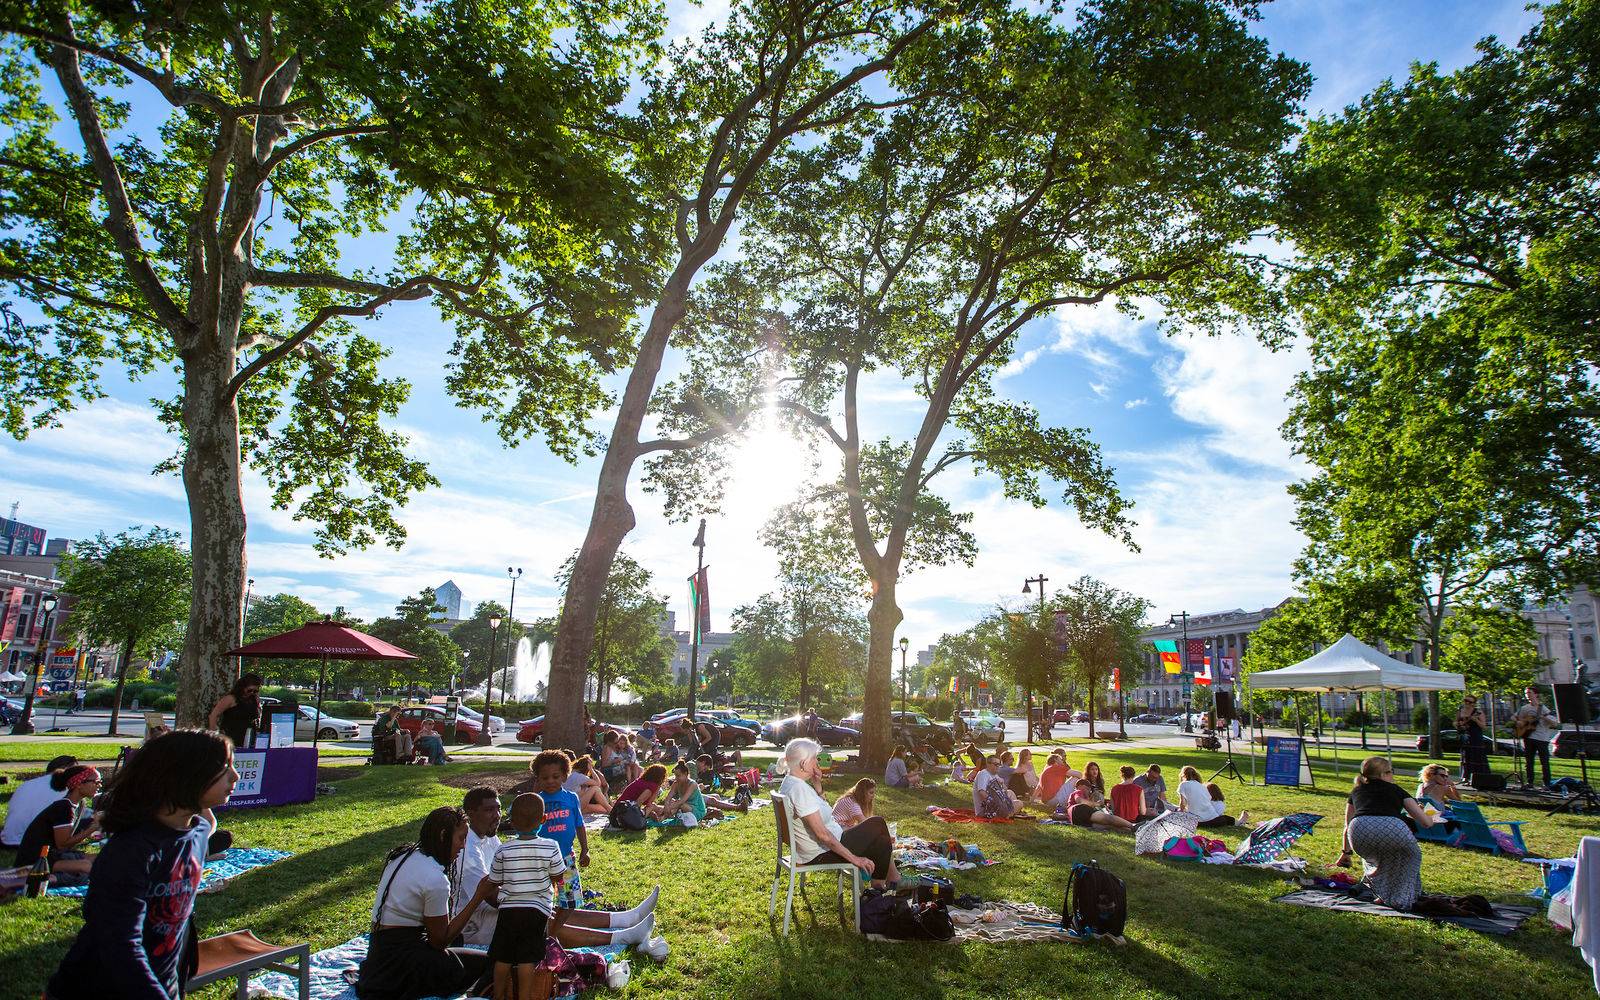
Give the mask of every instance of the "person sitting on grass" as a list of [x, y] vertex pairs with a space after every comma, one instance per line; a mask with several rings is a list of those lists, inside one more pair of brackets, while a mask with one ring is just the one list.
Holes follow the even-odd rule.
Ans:
[[1136, 783], [1137, 770], [1132, 765], [1123, 765], [1118, 769], [1122, 780], [1109, 791], [1113, 814], [1134, 824], [1155, 814], [1145, 812], [1144, 789]]
[[563, 783], [564, 787], [578, 798], [581, 811], [586, 815], [609, 815], [612, 805], [601, 780], [594, 773], [592, 757], [584, 755], [571, 762], [571, 770]]
[[[708, 788], [715, 789], [720, 779], [716, 775], [709, 756], [702, 755], [696, 762], [691, 772], [691, 778], [696, 784], [706, 805], [717, 810], [747, 812], [749, 808], [747, 804], [723, 798], [705, 791]], [[817, 784], [820, 795], [820, 778]]]
[[1424, 798], [1430, 798], [1442, 808], [1447, 808], [1445, 804], [1453, 799], [1459, 801], [1461, 797], [1446, 767], [1440, 764], [1428, 764], [1420, 773], [1416, 797], [1419, 801]]
[[1039, 783], [1035, 791], [1035, 799], [1048, 807], [1057, 813], [1065, 813], [1067, 803], [1071, 795], [1076, 789], [1077, 782], [1082, 778], [1082, 773], [1067, 764], [1064, 753], [1058, 750], [1050, 753], [1046, 767], [1039, 777]]
[[1150, 764], [1144, 774], [1135, 779], [1135, 783], [1144, 789], [1145, 798], [1144, 811], [1148, 814], [1158, 815], [1172, 808], [1165, 796], [1166, 786], [1159, 764]]
[[1100, 766], [1093, 760], [1085, 764], [1082, 777], [1068, 802], [1067, 813], [1072, 825], [1133, 833], [1133, 824], [1106, 809], [1105, 788]]
[[921, 787], [923, 782], [923, 774], [921, 770], [910, 770], [907, 764], [905, 746], [896, 745], [886, 766], [884, 781], [887, 787], [902, 788]]
[[211, 809], [225, 804], [239, 776], [232, 766], [232, 745], [221, 733], [181, 729], [152, 741], [118, 773], [100, 802], [102, 828], [111, 836], [94, 861], [78, 934], [43, 991], [56, 1000], [108, 1000], [179, 997], [185, 974], [197, 959], [196, 936], [189, 926], [212, 830]]
[[92, 861], [78, 846], [92, 836], [98, 828], [98, 822], [92, 815], [84, 822], [80, 822], [85, 800], [91, 800], [100, 787], [100, 773], [95, 768], [85, 765], [73, 765], [52, 776], [52, 788], [66, 795], [52, 802], [36, 815], [24, 832], [15, 861], [18, 867], [33, 866], [45, 853], [54, 886], [80, 886], [87, 883]]
[[874, 815], [846, 831], [833, 819], [827, 801], [811, 784], [817, 770], [817, 756], [821, 750], [819, 743], [802, 737], [788, 741], [780, 764], [786, 775], [778, 791], [787, 801], [796, 861], [800, 864], [846, 863], [862, 869], [875, 888], [899, 882], [899, 874], [893, 860], [893, 839], [884, 820]]
[[423, 719], [418, 734], [414, 742], [416, 750], [426, 755], [428, 763], [433, 766], [448, 763], [449, 759], [446, 755], [442, 739], [434, 727], [432, 719]]
[[[518, 836], [503, 843], [491, 862], [488, 881], [494, 884], [499, 904], [499, 915], [487, 956], [493, 963], [493, 995], [496, 1000], [544, 1000], [534, 995], [534, 970], [545, 958], [547, 934], [558, 931], [564, 921], [554, 907], [554, 894], [563, 881], [566, 869], [559, 844], [538, 834], [545, 820], [543, 800], [539, 794], [523, 793], [514, 800], [510, 818]], [[514, 991], [511, 986], [513, 969], [521, 966]]]
[[[1039, 784], [1039, 777], [1036, 772], [1031, 749], [1023, 748], [1018, 752], [1014, 766], [1007, 778], [1008, 787], [1021, 802], [1032, 799]], [[1006, 756], [1008, 765], [1010, 761], [1009, 750]]]
[[655, 800], [662, 786], [667, 779], [668, 771], [664, 765], [656, 764], [645, 769], [640, 777], [626, 786], [613, 801], [613, 811], [624, 802], [630, 801], [637, 804], [647, 819], [652, 817], [655, 807]]
[[847, 830], [874, 816], [874, 809], [876, 782], [870, 778], [865, 777], [858, 780], [854, 786], [837, 800], [833, 808], [832, 815], [841, 828]]
[[992, 755], [985, 760], [985, 770], [973, 779], [974, 814], [980, 818], [1010, 819], [1022, 810], [1023, 805], [1010, 790], [1000, 775], [1002, 764], [1000, 756]]
[[609, 730], [601, 735], [600, 746], [600, 755], [596, 763], [599, 773], [609, 787], [620, 783], [629, 784], [637, 780], [639, 776], [629, 777], [628, 758], [622, 747], [621, 735], [614, 730]]
[[1248, 815], [1243, 816], [1238, 820], [1226, 814], [1219, 786], [1211, 785], [1217, 789], [1214, 798], [1212, 791], [1203, 783], [1197, 768], [1185, 765], [1181, 771], [1182, 780], [1179, 785], [1180, 809], [1196, 817], [1200, 827], [1236, 826], [1241, 821], [1248, 822]]
[[[54, 786], [54, 778], [68, 768], [78, 765], [78, 760], [69, 754], [53, 758], [48, 764], [43, 774], [23, 782], [12, 792], [0, 838], [0, 845], [11, 848], [16, 847], [34, 818], [49, 804], [63, 797], [63, 790]], [[30, 865], [34, 862], [36, 858], [28, 860]]]
[[[501, 826], [502, 808], [498, 792], [492, 787], [485, 785], [472, 788], [464, 796], [462, 806], [468, 825], [468, 832], [452, 872], [452, 885], [475, 889], [488, 874], [490, 864], [502, 843], [497, 834]], [[477, 948], [487, 948], [492, 939], [497, 919], [497, 907], [493, 899], [485, 899], [463, 928], [462, 940], [465, 945]]]
[[986, 761], [985, 755], [970, 741], [952, 751], [952, 761], [965, 763], [964, 773], [957, 775], [953, 766], [952, 779], [964, 782], [972, 782], [980, 775], [985, 773]]
[[[707, 819], [721, 819], [724, 811], [719, 807], [710, 807], [697, 782], [691, 777], [689, 766], [683, 761], [674, 766], [671, 782], [667, 786], [666, 795], [661, 802], [652, 804], [646, 808], [646, 817], [667, 823], [677, 818], [683, 826], [696, 826]], [[684, 815], [693, 816], [692, 823], [683, 819]]]
[[680, 751], [675, 740], [669, 737], [662, 740], [660, 757], [656, 762], [671, 765], [677, 763], [680, 758]]

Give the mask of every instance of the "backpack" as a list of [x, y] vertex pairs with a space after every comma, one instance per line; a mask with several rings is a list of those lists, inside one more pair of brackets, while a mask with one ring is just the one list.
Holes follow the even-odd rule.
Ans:
[[613, 806], [609, 819], [609, 825], [614, 828], [631, 831], [641, 831], [646, 829], [647, 823], [643, 812], [637, 802], [630, 800], [620, 800]]
[[1121, 936], [1126, 920], [1126, 890], [1122, 880], [1099, 867], [1096, 860], [1073, 864], [1063, 904], [1061, 927], [1078, 936], [1099, 935]]
[[947, 941], [955, 936], [954, 925], [943, 902], [914, 903], [907, 898], [885, 893], [868, 892], [863, 894], [861, 901], [861, 932], [901, 940], [926, 940]]

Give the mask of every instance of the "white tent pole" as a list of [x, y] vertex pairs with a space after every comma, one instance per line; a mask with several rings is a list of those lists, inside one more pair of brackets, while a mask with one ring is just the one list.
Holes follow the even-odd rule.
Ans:
[[1255, 715], [1247, 677], [1244, 683], [1246, 717], [1248, 724], [1247, 730], [1251, 760], [1251, 784], [1256, 785], [1255, 723]]
[[[1339, 774], [1338, 741], [1337, 737], [1338, 729], [1335, 727], [1330, 738], [1333, 750], [1336, 781], [1337, 781]], [[1331, 698], [1333, 691], [1332, 687], [1329, 689], [1330, 699], [1330, 726], [1334, 722], [1331, 710]]]
[[1384, 719], [1385, 742], [1386, 746], [1385, 756], [1389, 759], [1392, 769], [1392, 747], [1390, 743], [1389, 724], [1386, 699], [1386, 690], [1380, 673], [1380, 698], [1379, 707]]

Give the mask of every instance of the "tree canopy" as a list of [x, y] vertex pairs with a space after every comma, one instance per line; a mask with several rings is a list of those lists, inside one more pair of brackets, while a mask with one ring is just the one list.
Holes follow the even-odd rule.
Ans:
[[[156, 408], [183, 443], [167, 468], [181, 470], [190, 509], [194, 597], [180, 665], [179, 721], [195, 724], [232, 679], [224, 651], [238, 644], [246, 572], [241, 465], [251, 463], [267, 480], [273, 503], [314, 524], [322, 552], [404, 540], [395, 509], [435, 480], [387, 423], [407, 396], [406, 382], [379, 373], [384, 347], [352, 322], [401, 302], [438, 295], [451, 315], [467, 312], [512, 331], [522, 351], [543, 356], [541, 411], [553, 426], [570, 425], [596, 401], [585, 363], [544, 348], [583, 324], [584, 345], [620, 325], [611, 314], [632, 299], [626, 275], [598, 248], [638, 238], [615, 161], [625, 142], [608, 127], [637, 57], [649, 57], [659, 12], [643, 0], [445, 0], [408, 4], [291, 0], [188, 4], [52, 4], [0, 1], [2, 121], [0, 276], [21, 304], [6, 305], [7, 364], [0, 368], [0, 423], [17, 437], [102, 394], [102, 373], [122, 367], [134, 380], [170, 368], [180, 389]], [[402, 212], [408, 221], [391, 258], [357, 266], [344, 254], [352, 238], [377, 232]], [[504, 261], [516, 265], [517, 281], [501, 277]]]
[[94, 643], [121, 647], [117, 670], [117, 689], [113, 698], [108, 732], [115, 735], [129, 663], [135, 655], [150, 656], [157, 646], [169, 648], [180, 645], [190, 602], [190, 555], [181, 545], [181, 534], [156, 526], [142, 532], [138, 526], [109, 537], [103, 531], [94, 538], [76, 542], [60, 564], [62, 593], [73, 598], [72, 610], [62, 627], [63, 631], [81, 634]]

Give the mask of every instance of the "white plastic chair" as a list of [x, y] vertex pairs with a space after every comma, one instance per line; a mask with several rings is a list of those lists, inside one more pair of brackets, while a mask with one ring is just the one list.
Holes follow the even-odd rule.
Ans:
[[783, 934], [788, 935], [797, 879], [803, 889], [805, 878], [809, 873], [835, 871], [837, 878], [837, 894], [841, 914], [843, 909], [844, 879], [847, 872], [851, 877], [854, 928], [860, 933], [861, 870], [854, 865], [842, 862], [802, 864], [795, 861], [795, 843], [787, 797], [775, 791], [769, 794], [773, 805], [778, 842], [777, 859], [769, 909], [769, 918], [775, 914], [779, 885], [785, 871], [789, 873], [789, 883], [784, 915]]

